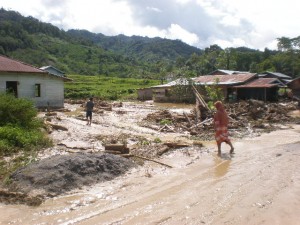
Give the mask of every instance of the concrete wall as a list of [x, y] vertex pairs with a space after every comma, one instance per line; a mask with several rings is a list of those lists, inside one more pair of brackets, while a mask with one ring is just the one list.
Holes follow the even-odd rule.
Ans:
[[[33, 101], [37, 107], [45, 107], [49, 106], [55, 108], [60, 108], [64, 106], [64, 84], [63, 80], [54, 76], [49, 75], [45, 74], [19, 74], [0, 74], [0, 92], [6, 92], [6, 81], [14, 81], [18, 82], [17, 89], [19, 99], [20, 98], [25, 98], [29, 99]], [[41, 93], [40, 97], [35, 97], [35, 84], [40, 84]]]
[[144, 101], [147, 100], [152, 100], [153, 95], [152, 90], [151, 88], [145, 88], [143, 89], [138, 89], [137, 92], [138, 96], [138, 100]]

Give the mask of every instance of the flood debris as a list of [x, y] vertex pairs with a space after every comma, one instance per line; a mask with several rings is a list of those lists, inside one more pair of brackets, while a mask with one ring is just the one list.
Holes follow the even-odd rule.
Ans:
[[[137, 165], [143, 165], [144, 161], [151, 161], [169, 168], [173, 167], [160, 161], [160, 157], [168, 153], [192, 148], [198, 150], [203, 146], [202, 141], [214, 139], [214, 132], [212, 116], [212, 112], [206, 109], [205, 113], [201, 112], [201, 121], [195, 109], [179, 113], [168, 109], [158, 109], [153, 107], [140, 105], [134, 106], [128, 110], [121, 102], [109, 103], [95, 99], [95, 118], [93, 122], [97, 128], [87, 126], [79, 120], [84, 120], [84, 100], [66, 100], [70, 103], [80, 105], [81, 109], [73, 111], [69, 110], [61, 110], [66, 114], [61, 114], [53, 112], [44, 114], [45, 128], [52, 136], [57, 138], [55, 148], [47, 151], [52, 151], [49, 155], [41, 157], [40, 160], [18, 170], [11, 175], [7, 190], [0, 195], [0, 201], [7, 203], [39, 204], [41, 198], [56, 196], [81, 187], [112, 179], [123, 174], [131, 168]], [[287, 122], [296, 122], [288, 113], [297, 109], [297, 103], [291, 101], [275, 103], [268, 103], [252, 100], [226, 104], [226, 109], [230, 118], [229, 130], [232, 136], [239, 138], [252, 134], [278, 129], [277, 124]], [[135, 120], [127, 126], [116, 124], [108, 120], [114, 117], [119, 118], [123, 117], [128, 118], [138, 116]], [[164, 141], [159, 134], [167, 134], [171, 137], [185, 136], [189, 142], [174, 139]], [[115, 125], [115, 130], [106, 133], [105, 129]], [[141, 132], [142, 128], [148, 128], [148, 133]], [[135, 126], [135, 129], [126, 129], [131, 126]], [[148, 107], [146, 111], [141, 112], [144, 107]], [[81, 136], [76, 133], [84, 131]], [[73, 117], [68, 121], [67, 117]], [[102, 130], [97, 130], [100, 126]]]
[[[250, 100], [246, 101], [242, 101], [235, 103], [230, 103], [225, 105], [230, 119], [229, 129], [237, 131], [234, 133], [241, 135], [243, 132], [246, 136], [249, 132], [249, 130], [258, 129], [263, 132], [276, 129], [276, 124], [284, 122], [294, 122], [294, 119], [288, 113], [294, 110], [297, 110], [297, 106], [294, 102], [274, 103], [266, 103], [262, 101], [254, 100]], [[144, 119], [144, 126], [158, 130], [160, 132], [187, 132], [191, 135], [198, 136], [204, 140], [213, 139], [214, 137], [212, 133], [214, 132], [212, 115], [213, 117], [213, 112], [206, 110], [205, 118], [202, 112], [202, 118], [199, 122], [199, 116], [197, 113], [197, 105], [189, 114], [185, 112], [181, 114], [169, 111], [170, 110], [161, 110], [148, 114]]]
[[106, 144], [105, 147], [105, 152], [108, 153], [123, 154], [127, 154], [129, 153], [129, 149], [126, 144]]

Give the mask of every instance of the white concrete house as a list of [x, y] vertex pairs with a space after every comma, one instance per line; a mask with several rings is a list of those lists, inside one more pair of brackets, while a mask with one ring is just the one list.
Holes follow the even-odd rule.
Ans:
[[50, 107], [53, 108], [62, 108], [64, 105], [64, 81], [68, 81], [72, 80], [64, 76], [55, 75], [27, 64], [20, 61], [14, 60], [4, 56], [0, 56], [0, 92], [13, 92], [16, 97], [21, 98], [26, 98], [32, 100], [38, 108]]

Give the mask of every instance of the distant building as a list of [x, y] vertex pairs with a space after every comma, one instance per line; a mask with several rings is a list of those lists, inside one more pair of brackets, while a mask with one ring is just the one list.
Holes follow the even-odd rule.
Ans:
[[285, 85], [279, 79], [275, 78], [259, 78], [257, 79], [251, 80], [251, 81], [241, 85], [237, 85], [233, 87], [233, 89], [236, 93], [237, 97], [238, 100], [242, 100], [253, 99], [265, 101], [277, 101], [278, 99], [278, 92], [280, 87], [284, 87]]
[[[189, 80], [185, 78], [180, 78], [166, 84], [159, 85], [151, 87], [153, 96], [153, 101], [156, 102], [189, 102], [193, 101], [194, 96], [191, 92], [191, 88], [192, 80]], [[177, 88], [181, 88], [181, 92], [180, 96], [177, 95], [173, 92], [176, 91], [176, 86]]]
[[[154, 86], [146, 89], [139, 89], [138, 94], [140, 100], [145, 99], [149, 100], [152, 99], [156, 102], [192, 102], [196, 99], [191, 90], [191, 84], [193, 83], [199, 92], [199, 93], [203, 95], [204, 99], [208, 100], [208, 96], [205, 89], [205, 86], [215, 85], [222, 89], [226, 101], [231, 101], [253, 99], [265, 101], [277, 101], [279, 88], [286, 87], [286, 79], [290, 76], [278, 73], [271, 73], [259, 74], [247, 72], [226, 70], [216, 70], [208, 75], [201, 76], [188, 80], [184, 78], [180, 78], [166, 84]], [[174, 95], [174, 88], [181, 86], [182, 95]]]
[[151, 87], [147, 88], [142, 88], [137, 90], [138, 98], [138, 100], [142, 101], [151, 100], [152, 100], [153, 96], [153, 91]]
[[64, 81], [71, 81], [71, 79], [61, 75], [57, 74], [53, 74], [20, 61], [19, 61], [0, 55], [0, 92], [12, 92], [16, 97], [21, 98], [26, 98], [31, 100], [35, 103], [36, 107], [40, 108], [47, 107], [60, 108], [64, 106]]

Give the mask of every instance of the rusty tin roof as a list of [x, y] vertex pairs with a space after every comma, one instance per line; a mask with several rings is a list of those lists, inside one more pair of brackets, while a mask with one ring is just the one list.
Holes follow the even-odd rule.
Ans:
[[234, 86], [236, 88], [269, 88], [279, 86], [284, 86], [284, 84], [280, 82], [277, 78], [260, 78], [253, 80], [247, 83], [242, 85]]
[[244, 73], [246, 74], [229, 75], [231, 76], [225, 75], [210, 75], [200, 76], [194, 79], [195, 84], [210, 85], [216, 84], [217, 79], [218, 81], [218, 85], [236, 85], [245, 83], [250, 80], [255, 78], [256, 76], [256, 74], [252, 73]]

